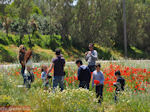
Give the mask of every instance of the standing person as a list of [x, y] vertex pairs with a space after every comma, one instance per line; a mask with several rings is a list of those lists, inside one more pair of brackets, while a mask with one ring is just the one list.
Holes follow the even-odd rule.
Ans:
[[52, 60], [52, 65], [50, 67], [50, 69], [49, 69], [47, 74], [49, 74], [54, 66], [54, 70], [53, 85], [53, 89], [55, 89], [58, 85], [58, 83], [61, 89], [62, 92], [64, 89], [64, 78], [65, 74], [64, 70], [65, 64], [65, 59], [62, 57], [60, 49], [56, 49], [55, 52], [56, 56], [57, 57]]
[[92, 87], [94, 87], [94, 82], [96, 85], [96, 92], [97, 98], [100, 97], [99, 99], [99, 103], [101, 103], [103, 99], [103, 92], [104, 80], [104, 76], [102, 71], [101, 70], [101, 66], [98, 62], [96, 65], [96, 69], [93, 73]]
[[30, 50], [28, 51], [27, 51], [24, 58], [25, 58], [25, 73], [24, 71], [25, 81], [26, 87], [29, 88], [31, 87], [31, 82], [35, 81], [34, 80], [33, 70], [32, 66], [33, 68], [32, 57], [32, 51]]
[[77, 60], [76, 63], [76, 64], [78, 67], [78, 73], [79, 87], [80, 87], [84, 88], [89, 89], [89, 85], [91, 78], [91, 73], [89, 67], [84, 65], [83, 64], [81, 60]]
[[120, 91], [124, 91], [125, 81], [125, 80], [122, 76], [121, 78], [121, 74], [119, 70], [115, 72], [115, 75], [117, 79], [117, 81], [118, 82], [114, 83], [115, 88], [116, 86], [115, 93], [115, 103], [117, 100], [117, 96], [119, 92]]
[[93, 72], [95, 69], [96, 60], [98, 59], [98, 55], [96, 50], [94, 50], [94, 44], [92, 43], [89, 44], [89, 50], [91, 50], [85, 53], [85, 58], [88, 63], [88, 66], [91, 72]]
[[26, 50], [24, 46], [25, 45], [20, 45], [19, 48], [19, 61], [21, 65], [21, 74], [23, 78], [24, 82], [23, 81], [23, 86], [25, 83], [24, 73], [25, 69], [25, 64], [24, 59]]

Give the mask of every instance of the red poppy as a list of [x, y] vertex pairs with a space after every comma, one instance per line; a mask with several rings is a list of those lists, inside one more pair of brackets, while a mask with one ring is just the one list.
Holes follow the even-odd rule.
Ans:
[[95, 80], [94, 79], [94, 84], [98, 85], [100, 82], [101, 81]]

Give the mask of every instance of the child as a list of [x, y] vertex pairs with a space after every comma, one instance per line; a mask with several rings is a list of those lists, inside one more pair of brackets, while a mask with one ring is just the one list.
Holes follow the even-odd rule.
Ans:
[[43, 85], [45, 88], [46, 90], [49, 86], [49, 79], [52, 77], [49, 75], [47, 75], [47, 68], [49, 68], [45, 65], [42, 65], [41, 70], [42, 74], [41, 72], [41, 78], [43, 81]]
[[116, 78], [117, 76], [117, 81], [118, 82], [114, 83], [115, 88], [116, 86], [115, 95], [115, 101], [117, 101], [117, 95], [119, 92], [120, 91], [124, 91], [125, 81], [125, 80], [122, 76], [121, 78], [121, 74], [120, 71], [116, 71], [115, 74]]
[[99, 69], [101, 69], [101, 66], [98, 62], [96, 65], [96, 69], [93, 73], [92, 87], [94, 87], [94, 82], [96, 85], [96, 90], [97, 98], [100, 97], [99, 102], [100, 104], [103, 99], [103, 91], [104, 81], [104, 77], [103, 72]]

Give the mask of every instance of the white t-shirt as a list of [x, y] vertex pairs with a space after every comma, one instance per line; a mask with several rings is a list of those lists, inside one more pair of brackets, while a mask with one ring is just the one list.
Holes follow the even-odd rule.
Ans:
[[[31, 59], [29, 59], [27, 63], [25, 65], [25, 74], [28, 74], [27, 67], [30, 67], [32, 70], [32, 67], [33, 64]], [[32, 73], [32, 71], [31, 69], [30, 73]]]

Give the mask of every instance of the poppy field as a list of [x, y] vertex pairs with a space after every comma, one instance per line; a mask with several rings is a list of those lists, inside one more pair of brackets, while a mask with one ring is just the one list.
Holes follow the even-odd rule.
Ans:
[[[44, 90], [42, 86], [40, 63], [39, 66], [34, 66], [34, 70], [35, 80], [32, 84], [30, 89], [24, 88], [19, 88], [18, 85], [21, 85], [23, 82], [22, 76], [20, 74], [20, 67], [2, 70], [0, 72], [0, 106], [21, 105], [30, 106], [32, 111], [41, 111], [64, 112], [102, 112], [100, 111], [109, 112], [150, 112], [150, 102], [149, 104], [150, 98], [150, 64], [144, 61], [143, 63], [133, 63], [125, 62], [119, 63], [115, 62], [109, 63], [104, 63], [106, 62], [101, 63], [102, 67], [101, 70], [104, 74], [105, 79], [104, 83], [103, 102], [101, 105], [97, 103], [95, 92], [95, 88], [92, 88], [92, 84], [90, 84], [90, 90], [80, 89], [78, 87], [77, 68], [75, 64], [70, 64], [66, 65], [65, 70], [66, 73], [65, 78], [65, 90], [61, 93], [58, 87], [55, 94], [50, 87], [49, 90]], [[125, 87], [125, 91], [119, 94], [119, 99], [117, 103], [114, 102], [114, 96], [115, 88], [113, 85], [114, 82], [116, 82], [116, 78], [114, 74], [116, 70], [120, 70], [122, 76], [126, 81]], [[50, 83], [52, 88], [52, 79], [50, 79]], [[53, 76], [53, 71], [49, 74]], [[98, 82], [94, 81], [95, 85]], [[92, 72], [91, 75], [92, 77]]]

